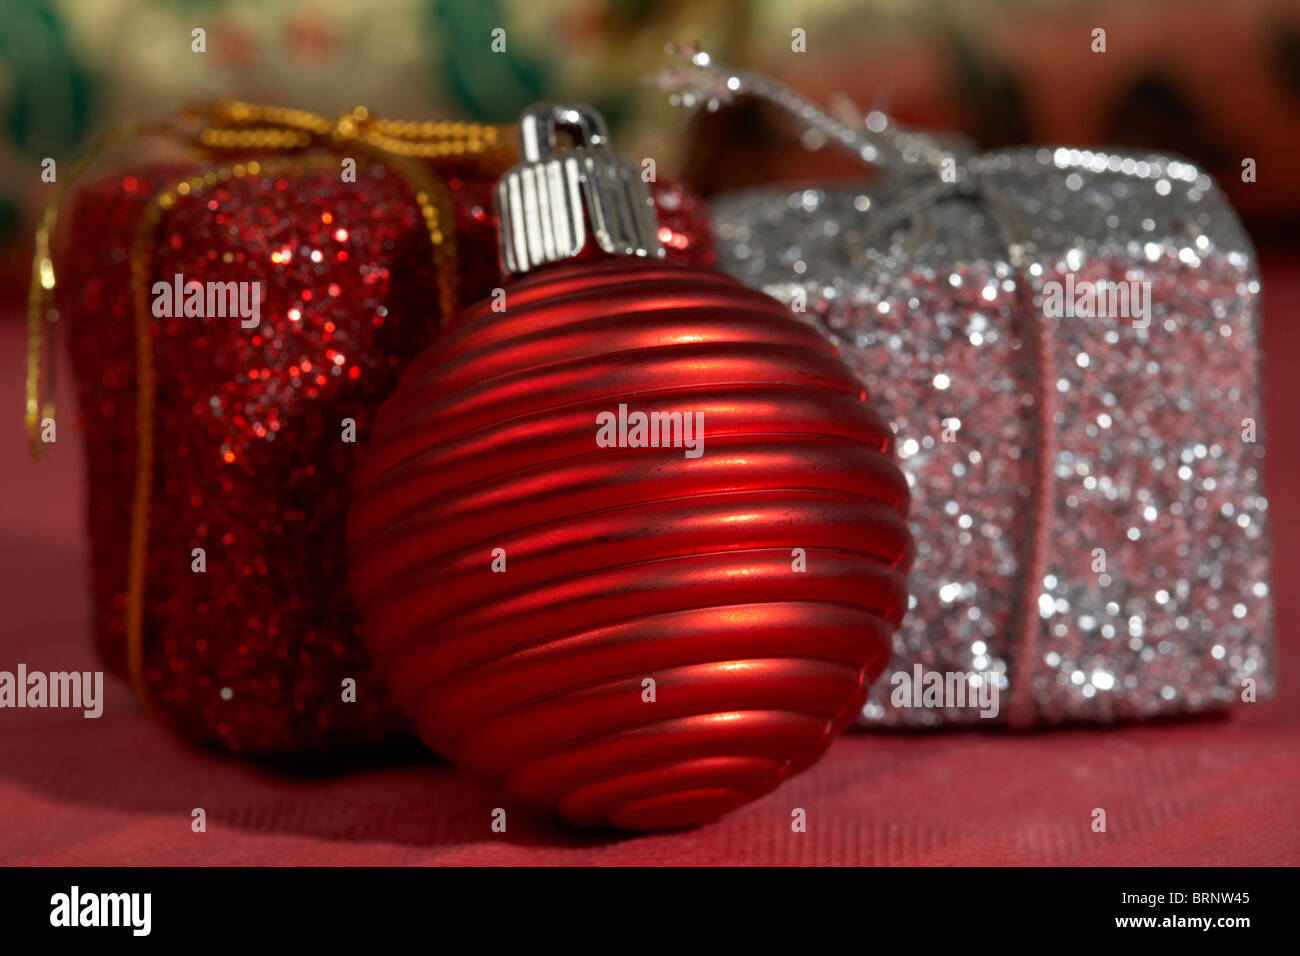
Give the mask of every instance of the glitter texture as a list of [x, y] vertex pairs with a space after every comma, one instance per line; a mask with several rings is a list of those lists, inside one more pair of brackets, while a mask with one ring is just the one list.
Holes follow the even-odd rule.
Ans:
[[[431, 340], [440, 322], [430, 237], [406, 182], [381, 165], [362, 165], [355, 183], [341, 183], [337, 157], [325, 157], [293, 174], [237, 177], [184, 192], [163, 214], [153, 238], [150, 283], [181, 273], [187, 281], [261, 281], [261, 326], [244, 330], [238, 318], [155, 318], [149, 326], [155, 378], [154, 479], [149, 509], [144, 612], [144, 683], [151, 702], [184, 734], [227, 749], [254, 752], [313, 750], [377, 740], [406, 725], [389, 707], [354, 631], [355, 613], [346, 594], [343, 524], [353, 470], [366, 443], [373, 411], [390, 392], [404, 363]], [[92, 549], [97, 645], [110, 669], [125, 675], [126, 584], [136, 440], [137, 353], [129, 259], [137, 224], [156, 189], [197, 170], [187, 167], [144, 170], [94, 183], [81, 191], [73, 214], [70, 247], [60, 264], [58, 303], [77, 378], [88, 465], [88, 522]], [[490, 195], [494, 177], [444, 176], [454, 215], [461, 300], [483, 297], [500, 283]], [[676, 262], [711, 261], [703, 206], [682, 188], [657, 186], [661, 221], [678, 239], [668, 250]], [[356, 702], [342, 701], [345, 678], [357, 680]], [[194, 548], [205, 549], [206, 571], [191, 571]], [[354, 420], [357, 442], [343, 441], [346, 418]]]
[[[1252, 248], [1231, 209], [1205, 173], [1174, 158], [1091, 151], [1025, 148], [966, 159], [967, 188], [933, 189], [934, 177], [890, 175], [868, 187], [754, 192], [724, 197], [713, 206], [720, 267], [783, 301], [833, 337], [893, 426], [913, 495], [912, 528], [917, 543], [909, 614], [897, 635], [890, 673], [920, 665], [996, 680], [1004, 695], [999, 721], [1023, 724], [1121, 720], [1212, 709], [1241, 698], [1244, 680], [1254, 678], [1261, 698], [1273, 690], [1266, 504], [1261, 478], [1264, 443], [1258, 333], [1259, 286]], [[1145, 329], [1124, 317], [1044, 317], [1044, 282], [1150, 281], [1150, 323]], [[865, 725], [989, 724], [973, 709], [894, 709], [888, 680], [879, 682], [862, 712]], [[1007, 220], [1019, 220], [1029, 242], [1017, 250], [1005, 236]], [[1010, 211], [995, 210], [988, 196], [1002, 196]], [[1019, 721], [1005, 702], [1021, 700]]]

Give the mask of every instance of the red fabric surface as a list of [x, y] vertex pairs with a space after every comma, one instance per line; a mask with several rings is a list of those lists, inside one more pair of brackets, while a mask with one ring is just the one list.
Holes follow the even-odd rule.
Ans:
[[[414, 747], [304, 766], [254, 764], [192, 747], [142, 711], [123, 684], [107, 679], [104, 715], [96, 721], [67, 710], [0, 710], [0, 863], [48, 865], [171, 864], [952, 864], [1215, 865], [1300, 863], [1300, 678], [1295, 665], [1300, 643], [1300, 378], [1295, 366], [1300, 359], [1300, 260], [1282, 255], [1264, 258], [1268, 484], [1273, 531], [1281, 691], [1275, 700], [1239, 707], [1228, 716], [1107, 730], [1078, 729], [1045, 733], [852, 734], [837, 741], [819, 765], [718, 823], [691, 831], [641, 836], [580, 835], [510, 812], [506, 834], [490, 831], [495, 795]], [[61, 420], [58, 446], [39, 464], [26, 459], [21, 431], [23, 328], [15, 315], [0, 320], [0, 349], [7, 371], [0, 397], [0, 669], [93, 669], [79, 437]], [[807, 810], [807, 833], [790, 832], [794, 807]], [[207, 833], [191, 832], [191, 810], [206, 810]], [[1092, 810], [1106, 809], [1107, 833], [1091, 832]], [[67, 374], [60, 385], [64, 410], [72, 406]]]

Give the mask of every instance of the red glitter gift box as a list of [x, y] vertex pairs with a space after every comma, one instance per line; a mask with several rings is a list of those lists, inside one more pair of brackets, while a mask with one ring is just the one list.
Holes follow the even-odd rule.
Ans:
[[[67, 252], [43, 259], [46, 237], [38, 235], [37, 288], [46, 292], [33, 308], [37, 337], [56, 313], [69, 341], [85, 435], [97, 645], [106, 663], [183, 734], [227, 749], [258, 753], [313, 750], [372, 742], [400, 730], [354, 632], [355, 614], [346, 593], [343, 521], [351, 480], [375, 410], [392, 388], [405, 362], [427, 344], [450, 309], [488, 294], [500, 281], [489, 195], [497, 174], [512, 158], [497, 128], [463, 124], [327, 123], [309, 115], [234, 105], [245, 112], [201, 132], [206, 161], [116, 175], [81, 188], [72, 207]], [[711, 259], [701, 204], [678, 187], [665, 184], [654, 189], [671, 256], [696, 264]], [[41, 403], [29, 388], [29, 424]], [[357, 159], [350, 182], [344, 160]]]

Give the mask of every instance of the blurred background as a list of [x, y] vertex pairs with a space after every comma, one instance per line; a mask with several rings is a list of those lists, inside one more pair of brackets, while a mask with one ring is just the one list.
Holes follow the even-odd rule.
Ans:
[[[1293, 862], [1300, 852], [1294, 797], [1300, 722], [1300, 589], [1287, 587], [1300, 563], [1300, 429], [1300, 324], [1300, 0], [360, 0], [0, 0], [0, 353], [12, 362], [0, 408], [0, 664], [49, 658], [61, 666], [92, 666], [80, 436], [74, 430], [43, 464], [31, 464], [23, 450], [23, 329], [35, 221], [55, 187], [40, 178], [43, 158], [64, 164], [103, 132], [189, 104], [228, 96], [337, 116], [359, 105], [392, 118], [511, 122], [530, 101], [585, 100], [603, 111], [623, 152], [656, 158], [660, 177], [678, 177], [708, 195], [762, 183], [864, 179], [866, 171], [835, 149], [805, 150], [788, 118], [763, 103], [738, 102], [710, 115], [675, 110], [642, 78], [671, 64], [665, 42], [698, 43], [722, 63], [774, 76], [823, 105], [839, 95], [916, 125], [960, 130], [986, 148], [1017, 143], [1134, 147], [1183, 154], [1216, 176], [1257, 242], [1263, 279], [1266, 412], [1272, 428], [1267, 466], [1282, 684], [1277, 701], [1227, 719], [1014, 738], [854, 734], [787, 791], [844, 823], [811, 832], [795, 860], [973, 863], [1084, 862], [1120, 865]], [[0, 735], [0, 863], [173, 862], [312, 862], [530, 861], [528, 847], [560, 839], [521, 828], [517, 848], [462, 840], [463, 823], [491, 810], [495, 797], [438, 766], [384, 767], [369, 776], [287, 779], [244, 764], [215, 764], [127, 705], [126, 686], [110, 680], [119, 719], [82, 734], [80, 718], [28, 714], [22, 734]], [[752, 815], [677, 839], [666, 860], [769, 862], [783, 859], [760, 817]], [[1061, 836], [1058, 809], [1076, 806], [1081, 786], [1128, 822], [1104, 845], [1085, 830]], [[223, 815], [206, 841], [181, 844], [171, 833], [194, 805], [194, 780]], [[572, 860], [654, 862], [634, 840], [600, 849], [572, 836]], [[492, 30], [505, 29], [506, 56], [491, 51]], [[1092, 53], [1092, 30], [1106, 29], [1106, 53]], [[190, 51], [194, 29], [206, 30], [206, 53]], [[1257, 182], [1241, 181], [1244, 158], [1256, 160]], [[806, 53], [790, 48], [794, 29], [806, 31]], [[65, 369], [61, 407], [74, 407]], [[138, 149], [127, 147], [120, 162], [140, 163]], [[364, 832], [357, 821], [372, 816], [382, 825]]]
[[[822, 103], [838, 93], [916, 124], [960, 129], [987, 147], [1021, 142], [1148, 147], [1185, 154], [1218, 177], [1255, 236], [1272, 241], [1300, 216], [1300, 1], [1290, 0], [638, 0], [25, 0], [0, 3], [0, 306], [23, 302], [34, 218], [50, 187], [39, 179], [41, 158], [69, 159], [98, 132], [187, 104], [228, 96], [337, 114], [360, 104], [388, 117], [511, 121], [527, 103], [548, 97], [586, 100], [604, 112], [625, 152], [657, 157], [662, 174], [679, 175], [706, 193], [769, 181], [862, 178], [863, 170], [830, 148], [810, 154], [799, 147], [788, 122], [769, 107], [743, 103], [692, 120], [641, 79], [668, 64], [664, 42], [699, 43], [728, 65], [769, 73]], [[1242, 158], [1257, 160], [1257, 183], [1241, 183]], [[1091, 30], [1107, 30], [1106, 53], [1092, 53]], [[791, 52], [791, 30], [806, 30], [807, 52]], [[206, 53], [191, 52], [191, 30], [206, 30]], [[504, 28], [507, 56], [491, 51], [491, 34]]]

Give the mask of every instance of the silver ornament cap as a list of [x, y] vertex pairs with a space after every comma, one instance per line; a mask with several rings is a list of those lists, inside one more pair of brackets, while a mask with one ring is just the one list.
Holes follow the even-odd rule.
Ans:
[[[501, 256], [507, 270], [518, 275], [544, 264], [574, 258], [585, 248], [589, 228], [601, 250], [612, 255], [659, 258], [665, 254], [658, 237], [658, 224], [651, 194], [634, 163], [611, 148], [607, 129], [602, 116], [590, 107], [537, 104], [526, 109], [519, 120], [519, 152], [523, 159], [500, 178], [495, 192]], [[566, 133], [572, 145], [561, 146], [561, 132]]]

